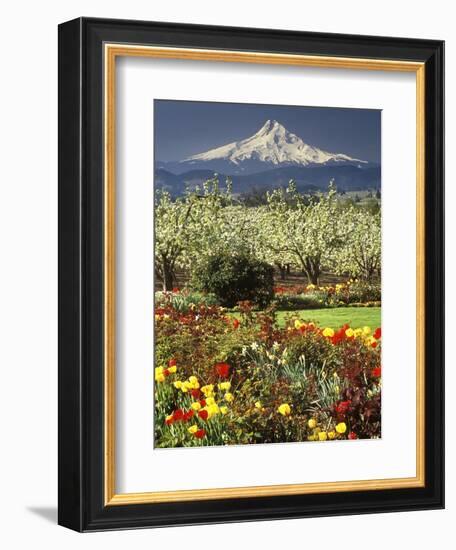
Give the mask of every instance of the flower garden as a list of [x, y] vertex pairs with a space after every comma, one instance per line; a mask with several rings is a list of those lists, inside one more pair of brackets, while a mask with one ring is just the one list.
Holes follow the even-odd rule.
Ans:
[[355, 329], [345, 324], [336, 330], [303, 321], [291, 315], [284, 328], [277, 326], [274, 311], [253, 312], [249, 304], [242, 304], [240, 318], [227, 314], [223, 307], [202, 305], [180, 312], [170, 306], [156, 309], [156, 346], [155, 391], [155, 441], [157, 447], [177, 447], [307, 441], [378, 438], [381, 433], [381, 328], [367, 326]]
[[156, 279], [155, 306], [155, 366], [154, 414], [155, 446], [163, 448], [291, 442], [320, 442], [379, 438], [381, 434], [380, 213], [340, 201], [335, 187], [317, 196], [301, 196], [291, 182], [289, 188], [267, 193], [263, 204], [252, 208], [230, 194], [230, 190], [220, 191], [216, 180], [176, 200], [164, 192], [157, 197], [155, 208], [155, 267]]

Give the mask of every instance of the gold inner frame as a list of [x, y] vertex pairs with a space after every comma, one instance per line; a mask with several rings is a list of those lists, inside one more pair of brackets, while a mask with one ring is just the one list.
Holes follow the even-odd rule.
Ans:
[[[425, 486], [424, 409], [425, 342], [424, 338], [425, 308], [424, 284], [425, 270], [425, 207], [424, 200], [425, 178], [425, 147], [424, 138], [425, 116], [425, 64], [417, 62], [265, 53], [111, 44], [104, 44], [104, 51], [104, 324], [104, 485], [105, 505], [118, 505], [269, 496], [423, 487]], [[416, 249], [417, 256], [416, 269], [417, 308], [416, 315], [416, 477], [347, 481], [205, 489], [116, 494], [115, 487], [115, 228], [115, 180], [116, 60], [118, 56], [252, 63], [274, 65], [278, 64], [311, 67], [385, 71], [414, 72], [416, 76]]]

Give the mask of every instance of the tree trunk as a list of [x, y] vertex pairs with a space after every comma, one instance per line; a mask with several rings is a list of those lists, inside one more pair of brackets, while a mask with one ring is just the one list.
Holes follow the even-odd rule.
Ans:
[[281, 264], [278, 263], [276, 264], [280, 272], [280, 278], [282, 281], [286, 279], [286, 267]]
[[314, 260], [307, 258], [305, 262], [304, 269], [308, 279], [309, 283], [318, 286], [319, 284], [319, 278], [321, 274], [320, 265], [318, 259]]
[[306, 270], [306, 273], [308, 280], [309, 283], [315, 285], [315, 286], [319, 286], [319, 276], [320, 274], [318, 270], [317, 271], [311, 270]]
[[168, 261], [164, 260], [162, 269], [163, 273], [163, 291], [172, 291], [173, 287], [174, 279], [174, 274], [172, 269]]

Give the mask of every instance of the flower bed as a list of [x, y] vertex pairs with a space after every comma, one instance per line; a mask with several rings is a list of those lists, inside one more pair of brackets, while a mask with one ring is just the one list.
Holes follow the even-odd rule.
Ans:
[[331, 285], [323, 285], [319, 286], [311, 284], [307, 285], [281, 286], [274, 287], [275, 299], [275, 304], [278, 310], [284, 310], [313, 309], [328, 307], [344, 307], [348, 305], [366, 307], [380, 306], [381, 302], [381, 289], [380, 284], [354, 280], [344, 282]]
[[241, 320], [226, 316], [222, 307], [201, 305], [181, 313], [169, 304], [156, 310], [155, 427], [155, 445], [161, 447], [216, 445], [378, 438], [381, 433], [381, 330], [367, 327], [354, 330], [345, 324], [338, 331], [292, 318], [283, 329], [277, 326], [273, 312], [253, 313], [247, 303], [242, 305]]

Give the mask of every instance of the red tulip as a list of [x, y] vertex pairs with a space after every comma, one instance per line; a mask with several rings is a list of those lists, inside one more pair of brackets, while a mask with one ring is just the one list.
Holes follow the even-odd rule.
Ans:
[[234, 319], [233, 321], [233, 325], [234, 329], [237, 329], [239, 327], [240, 323], [241, 322], [237, 319]]
[[226, 379], [229, 375], [230, 365], [226, 363], [217, 363], [215, 366], [216, 373], [221, 377]]
[[203, 420], [207, 420], [208, 418], [208, 414], [207, 410], [202, 410], [198, 411], [198, 416]]
[[177, 364], [177, 363], [176, 359], [172, 358], [171, 360], [170, 358], [168, 365], [169, 367], [176, 366]]
[[194, 413], [195, 412], [191, 409], [185, 413], [184, 414], [183, 420], [186, 421], [187, 421], [193, 417]]
[[207, 432], [203, 429], [198, 429], [194, 434], [195, 437], [199, 439], [201, 439], [205, 437], [206, 433]]
[[175, 421], [179, 421], [183, 419], [184, 417], [184, 412], [182, 409], [178, 409], [174, 411], [173, 416], [173, 420]]
[[357, 433], [351, 432], [348, 435], [348, 439], [351, 440], [353, 440], [358, 439], [357, 435], [355, 434]]
[[378, 340], [381, 338], [381, 327], [380, 327], [376, 329], [373, 335], [374, 338]]
[[335, 410], [336, 408], [336, 413], [340, 415], [345, 415], [348, 410], [352, 401], [348, 400], [346, 401], [342, 401], [338, 404], [336, 405]]
[[372, 370], [372, 376], [375, 377], [380, 377], [381, 375], [381, 367], [377, 367]]
[[202, 392], [198, 389], [192, 389], [190, 393], [194, 399], [198, 399], [200, 397], [201, 393]]

